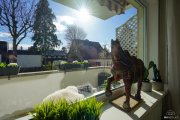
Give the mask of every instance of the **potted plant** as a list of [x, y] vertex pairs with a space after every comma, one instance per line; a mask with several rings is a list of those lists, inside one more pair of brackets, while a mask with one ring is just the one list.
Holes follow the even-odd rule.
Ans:
[[153, 61], [152, 65], [153, 63], [153, 72], [154, 76], [152, 84], [152, 88], [155, 90], [162, 91], [163, 89], [163, 85], [160, 74], [159, 70], [158, 70], [156, 65]]
[[145, 66], [144, 77], [142, 84], [142, 89], [141, 87], [142, 91], [148, 92], [151, 92], [152, 90], [152, 84], [149, 79], [148, 77], [149, 75], [149, 70], [153, 67], [153, 63], [154, 62], [150, 61], [147, 69]]

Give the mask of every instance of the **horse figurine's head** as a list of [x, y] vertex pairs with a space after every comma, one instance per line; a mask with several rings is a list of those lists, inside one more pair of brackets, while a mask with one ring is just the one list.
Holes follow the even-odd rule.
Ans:
[[117, 61], [118, 60], [120, 59], [120, 52], [119, 54], [120, 50], [119, 52], [120, 48], [120, 43], [118, 39], [114, 40], [112, 38], [111, 43], [111, 51], [112, 59]]
[[120, 47], [120, 43], [118, 39], [114, 40], [112, 38], [111, 43], [111, 49], [118, 48]]

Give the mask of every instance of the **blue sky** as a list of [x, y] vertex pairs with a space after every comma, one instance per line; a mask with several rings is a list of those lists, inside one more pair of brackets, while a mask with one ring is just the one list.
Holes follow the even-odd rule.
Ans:
[[[117, 15], [106, 20], [104, 20], [91, 16], [89, 16], [88, 20], [83, 17], [79, 15], [79, 11], [75, 10], [65, 6], [52, 1], [53, 0], [49, 0], [50, 7], [56, 16], [56, 20], [54, 22], [57, 28], [57, 33], [58, 39], [60, 39], [63, 43], [59, 49], [63, 46], [67, 47], [67, 43], [65, 39], [64, 38], [64, 32], [66, 28], [63, 24], [76, 24], [83, 28], [86, 31], [87, 35], [86, 39], [90, 40], [91, 41], [96, 41], [100, 43], [102, 45], [106, 44], [109, 49], [110, 45], [110, 41], [111, 39], [115, 39], [116, 33], [116, 28], [122, 25], [123, 24], [130, 18], [137, 13], [137, 12], [136, 8], [133, 7], [125, 11], [125, 14]], [[21, 45], [25, 49], [33, 44], [31, 41], [32, 34], [28, 34], [28, 37], [27, 37], [23, 40], [19, 46], [20, 47]], [[5, 33], [0, 32], [0, 40], [4, 40], [9, 42], [10, 50], [11, 48], [11, 42], [12, 42], [11, 38], [8, 33], [3, 32]]]

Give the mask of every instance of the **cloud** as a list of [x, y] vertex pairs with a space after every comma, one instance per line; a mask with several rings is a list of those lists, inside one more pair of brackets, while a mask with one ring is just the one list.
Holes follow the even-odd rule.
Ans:
[[57, 31], [56, 33], [59, 34], [65, 31], [66, 30], [66, 26], [61, 24], [62, 23], [54, 22], [55, 27], [56, 25]]
[[0, 37], [3, 38], [7, 37], [11, 37], [11, 34], [7, 32], [0, 32]]
[[66, 25], [69, 25], [74, 24], [75, 18], [74, 18], [70, 16], [56, 16], [56, 21], [52, 23], [56, 24], [55, 25], [57, 29], [57, 33], [59, 33], [59, 34], [64, 32], [66, 29]]

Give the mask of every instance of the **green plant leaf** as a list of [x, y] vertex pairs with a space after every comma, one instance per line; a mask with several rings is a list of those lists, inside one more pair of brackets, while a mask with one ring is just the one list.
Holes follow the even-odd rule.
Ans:
[[152, 68], [154, 66], [154, 62], [152, 61], [149, 62], [148, 70]]

